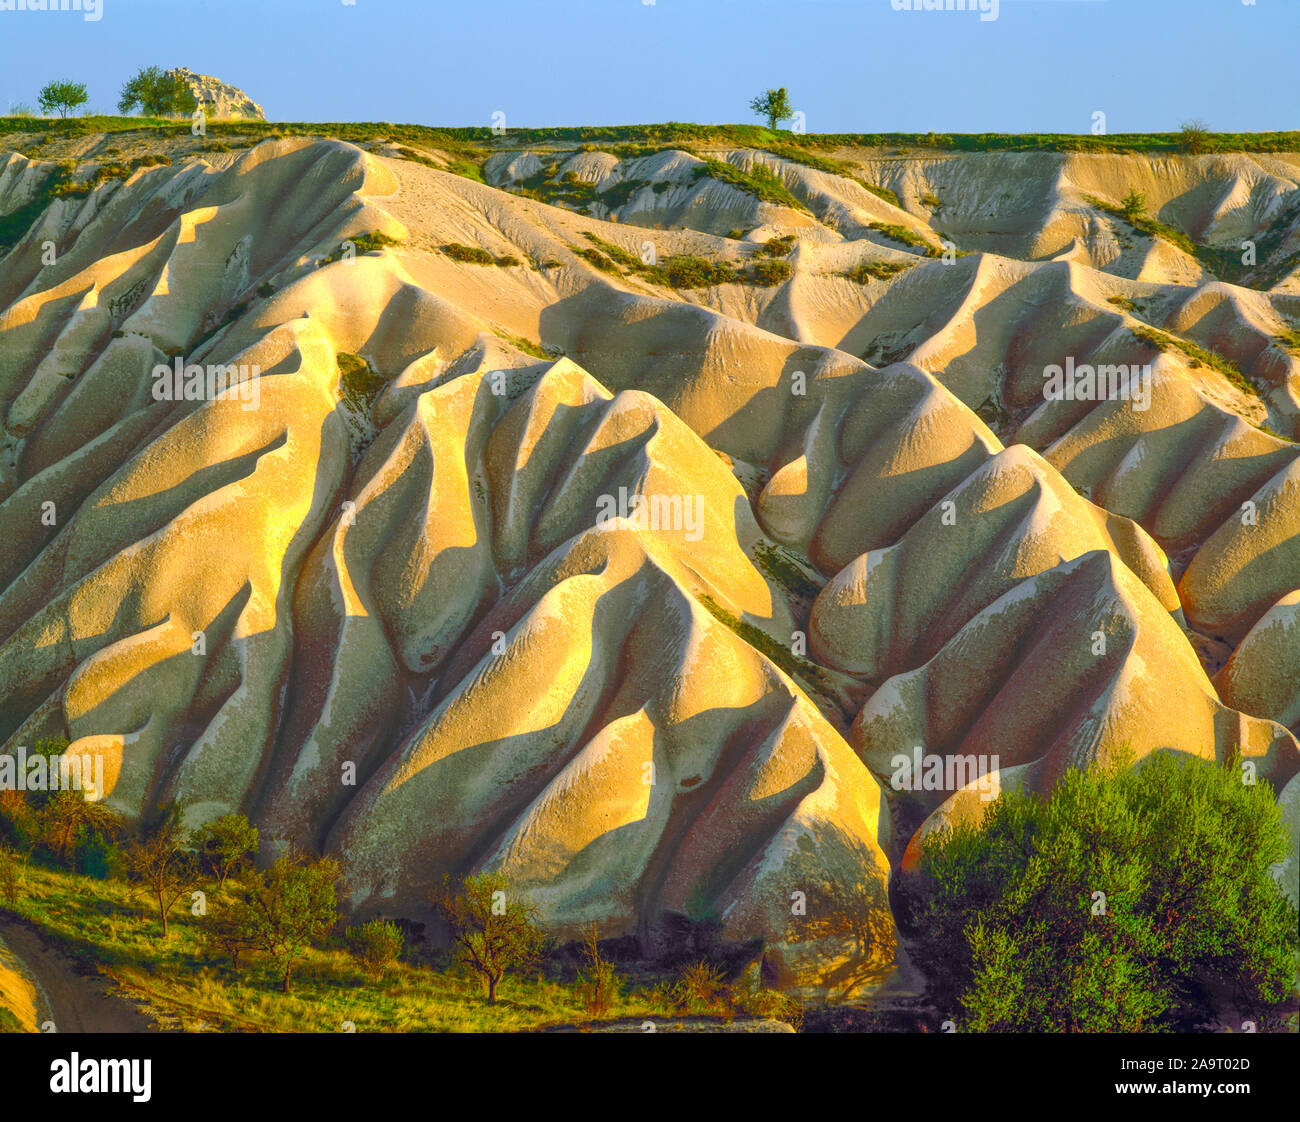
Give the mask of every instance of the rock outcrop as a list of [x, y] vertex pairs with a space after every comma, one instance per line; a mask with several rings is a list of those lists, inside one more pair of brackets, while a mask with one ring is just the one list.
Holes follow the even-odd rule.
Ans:
[[208, 75], [194, 73], [187, 68], [182, 67], [167, 71], [167, 75], [178, 77], [184, 81], [199, 104], [208, 120], [229, 119], [247, 119], [266, 120], [263, 109], [241, 90]]

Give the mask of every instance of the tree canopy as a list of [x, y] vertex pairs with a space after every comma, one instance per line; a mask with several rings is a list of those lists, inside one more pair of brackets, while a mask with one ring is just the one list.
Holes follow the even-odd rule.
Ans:
[[1288, 843], [1273, 793], [1266, 783], [1248, 784], [1243, 769], [1158, 753], [1134, 768], [1120, 766], [1068, 774], [1047, 799], [1011, 791], [989, 806], [982, 821], [936, 832], [924, 842], [911, 920], [916, 929], [915, 960], [930, 979], [933, 998], [963, 1031], [1151, 1031], [1173, 1028], [1177, 1019], [1214, 1018], [1230, 1009], [1248, 1018], [1267, 1015], [1286, 999], [1294, 983], [1298, 950], [1297, 911], [1276, 880], [1272, 867], [1286, 855]]
[[168, 116], [187, 115], [195, 109], [197, 102], [187, 83], [181, 77], [165, 72], [158, 66], [141, 67], [137, 73], [123, 85], [117, 107], [121, 114], [130, 114], [138, 108], [146, 116]]

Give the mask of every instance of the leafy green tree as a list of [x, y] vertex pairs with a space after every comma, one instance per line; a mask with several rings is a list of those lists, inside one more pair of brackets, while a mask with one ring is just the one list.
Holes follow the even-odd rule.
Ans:
[[340, 875], [340, 864], [332, 858], [310, 859], [298, 852], [279, 859], [268, 869], [254, 875], [231, 907], [233, 929], [247, 946], [267, 954], [280, 975], [282, 992], [290, 993], [292, 969], [310, 946], [321, 941], [338, 920], [335, 888]]
[[930, 979], [932, 995], [944, 1013], [957, 1013], [968, 1031], [1160, 1031], [1208, 1015], [1227, 1002], [1246, 1015], [1264, 1017], [1289, 996], [1298, 960], [1297, 912], [1276, 881], [1270, 867], [1284, 858], [1289, 844], [1269, 785], [1247, 785], [1234, 761], [1221, 766], [1161, 752], [1131, 769], [1120, 764], [1086, 772], [1071, 771], [1045, 800], [1012, 791], [988, 806], [981, 824], [967, 823], [931, 834], [923, 844], [917, 887], [910, 897], [911, 920], [918, 932], [913, 958]]
[[240, 958], [244, 953], [256, 949], [257, 943], [254, 933], [254, 926], [246, 917], [241, 901], [228, 901], [220, 904], [206, 917], [201, 936], [210, 949], [220, 955], [225, 955], [230, 958], [234, 969], [238, 971]]
[[187, 83], [177, 75], [169, 74], [156, 65], [142, 68], [122, 86], [117, 106], [119, 114], [131, 114], [137, 107], [144, 115], [157, 117], [183, 115], [193, 112], [197, 102]]
[[1132, 220], [1141, 216], [1146, 208], [1146, 200], [1144, 194], [1135, 190], [1130, 190], [1121, 201], [1121, 208], [1126, 219]]
[[401, 929], [394, 923], [377, 919], [348, 929], [345, 938], [351, 953], [376, 980], [381, 979], [388, 967], [399, 959], [405, 944], [405, 938]]
[[753, 98], [750, 103], [751, 110], [756, 114], [767, 119], [769, 128], [775, 130], [781, 121], [794, 117], [795, 110], [785, 87], [775, 89], [768, 89], [762, 94]]
[[259, 832], [243, 814], [229, 814], [205, 823], [191, 834], [190, 845], [197, 850], [202, 863], [218, 880], [218, 889], [222, 889], [228, 877], [240, 867], [257, 849], [259, 842]]
[[110, 837], [117, 835], [121, 829], [121, 818], [102, 802], [88, 800], [83, 792], [75, 790], [59, 790], [51, 795], [42, 812], [47, 842], [60, 862], [66, 862], [71, 845], [80, 833]]
[[181, 896], [195, 888], [201, 882], [201, 872], [195, 854], [185, 847], [186, 836], [181, 826], [180, 808], [171, 803], [156, 825], [126, 847], [124, 858], [129, 878], [140, 886], [157, 902], [164, 939], [168, 934], [168, 915]]
[[38, 94], [38, 102], [43, 112], [52, 113], [56, 111], [64, 118], [71, 112], [84, 105], [89, 101], [86, 84], [65, 80], [55, 80], [46, 84]]
[[547, 949], [548, 938], [538, 926], [536, 909], [519, 894], [511, 892], [505, 877], [498, 873], [485, 873], [456, 880], [446, 876], [440, 890], [433, 895], [431, 903], [448, 930], [460, 961], [483, 979], [487, 1000], [494, 1003], [499, 985], [507, 973], [524, 971], [538, 962]]

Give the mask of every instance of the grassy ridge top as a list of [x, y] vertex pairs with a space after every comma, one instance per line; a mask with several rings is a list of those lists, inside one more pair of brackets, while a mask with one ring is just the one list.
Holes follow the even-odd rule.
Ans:
[[[502, 136], [485, 127], [459, 128], [373, 122], [274, 122], [235, 120], [207, 122], [208, 135], [283, 136], [328, 136], [352, 142], [382, 138], [453, 148], [467, 146], [510, 149], [550, 144], [657, 145], [674, 142], [731, 144], [740, 147], [761, 147], [778, 144], [818, 151], [843, 147], [912, 149], [965, 152], [1005, 151], [1151, 153], [1183, 152], [1184, 140], [1179, 133], [1139, 133], [1104, 135], [1052, 133], [1030, 134], [976, 133], [884, 133], [802, 134], [755, 125], [705, 125], [677, 122], [637, 125], [534, 128], [511, 128]], [[89, 116], [64, 119], [0, 117], [0, 135], [42, 132], [73, 136], [147, 129], [177, 136], [190, 132], [189, 120], [114, 116]], [[1207, 153], [1238, 153], [1300, 151], [1300, 131], [1245, 133], [1209, 133], [1203, 142]]]

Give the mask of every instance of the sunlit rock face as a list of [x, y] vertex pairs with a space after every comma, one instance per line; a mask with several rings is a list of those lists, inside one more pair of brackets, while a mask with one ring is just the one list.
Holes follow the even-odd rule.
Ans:
[[[353, 913], [422, 916], [442, 875], [499, 870], [564, 935], [594, 921], [658, 954], [705, 927], [738, 942], [761, 940], [766, 977], [795, 992], [851, 997], [897, 981], [902, 961], [887, 886], [912, 866], [920, 838], [1013, 785], [1047, 792], [1069, 767], [1168, 749], [1210, 760], [1240, 754], [1295, 807], [1300, 506], [1296, 436], [1296, 361], [1264, 338], [1300, 309], [1289, 274], [1265, 292], [1218, 283], [1191, 260], [1111, 245], [1087, 199], [1149, 174], [1140, 157], [985, 157], [893, 161], [860, 174], [895, 191], [897, 207], [853, 180], [739, 149], [725, 159], [778, 174], [800, 208], [766, 203], [705, 174], [690, 154], [575, 153], [555, 165], [596, 192], [586, 215], [517, 193], [554, 155], [493, 157], [484, 183], [334, 141], [268, 140], [245, 152], [187, 155], [48, 200], [0, 264], [0, 745], [6, 754], [54, 736], [103, 761], [107, 801], [132, 819], [177, 799], [192, 823], [239, 809], [260, 825], [266, 859], [293, 843], [342, 858], [344, 902]], [[1157, 205], [1186, 213], [1227, 175], [1294, 192], [1289, 163], [1236, 158], [1179, 164], [1146, 188]], [[792, 235], [784, 280], [678, 289], [645, 261], [704, 254], [749, 269], [766, 239]], [[1044, 369], [1065, 362], [1145, 370], [1127, 398], [1044, 396]], [[51, 166], [10, 153], [0, 165], [0, 215], [44, 196]], [[1175, 345], [1156, 352], [1142, 333], [1153, 329], [1230, 354], [1260, 392], [1249, 394]], [[1239, 233], [1249, 209], [1202, 218]], [[926, 256], [951, 237], [969, 256]], [[941, 784], [899, 784], [932, 766]], [[1015, 181], [1017, 210], [992, 190]]]

